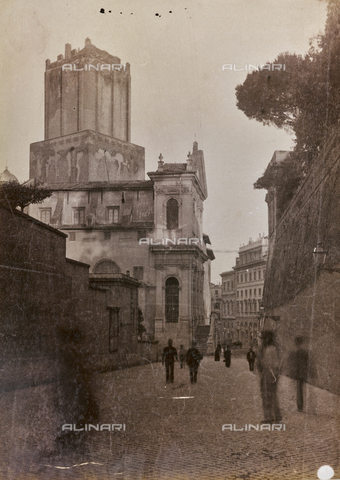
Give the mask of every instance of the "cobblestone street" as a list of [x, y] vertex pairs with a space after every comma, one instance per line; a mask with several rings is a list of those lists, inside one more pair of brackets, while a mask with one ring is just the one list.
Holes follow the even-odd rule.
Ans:
[[330, 465], [335, 471], [335, 478], [340, 478], [339, 461], [339, 434], [336, 423], [339, 418], [339, 397], [314, 387], [309, 387], [306, 413], [296, 412], [294, 383], [285, 376], [280, 379], [279, 397], [286, 431], [222, 431], [222, 425], [231, 424], [240, 429], [246, 424], [258, 425], [263, 418], [258, 375], [250, 372], [247, 361], [235, 354], [229, 370], [222, 362], [214, 362], [211, 357], [204, 358], [200, 367], [197, 384], [190, 385], [188, 367], [181, 370], [179, 364], [175, 364], [175, 380], [173, 384], [166, 384], [164, 367], [159, 363], [101, 374], [95, 377], [95, 393], [100, 406], [100, 424], [126, 424], [126, 431], [86, 433], [86, 453], [70, 452], [60, 457], [53, 452], [51, 435], [45, 424], [51, 422], [53, 406], [44, 398], [51, 385], [2, 394], [0, 406], [2, 412], [1, 437], [7, 441], [1, 448], [1, 478], [16, 479], [157, 479], [161, 480], [170, 479], [317, 479], [317, 469], [323, 465]]

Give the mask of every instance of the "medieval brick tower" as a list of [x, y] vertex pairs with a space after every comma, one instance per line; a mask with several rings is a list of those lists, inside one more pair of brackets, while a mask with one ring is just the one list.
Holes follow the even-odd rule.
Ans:
[[90, 39], [85, 39], [85, 47], [81, 50], [72, 50], [70, 44], [65, 45], [65, 56], [59, 55], [56, 62], [46, 61], [45, 84], [45, 140], [62, 136], [86, 130], [90, 130], [129, 142], [131, 121], [130, 115], [131, 81], [129, 64], [122, 65], [120, 59], [109, 54], [92, 45]]
[[170, 336], [177, 346], [181, 343], [186, 346], [195, 338], [198, 326], [208, 326], [210, 311], [210, 261], [215, 257], [206, 246], [210, 238], [203, 233], [203, 203], [207, 197], [207, 190], [203, 152], [194, 141], [193, 150], [184, 163], [164, 163], [161, 156], [157, 170], [149, 173], [149, 180], [145, 179], [145, 148], [130, 143], [130, 66], [121, 64], [120, 59], [98, 49], [87, 39], [83, 50], [77, 51], [66, 45], [65, 56], [60, 55], [56, 62], [46, 61], [45, 86], [45, 140], [30, 145], [30, 179], [49, 187], [54, 193], [40, 205], [29, 205], [29, 214], [67, 233], [67, 257], [90, 265], [91, 275], [107, 279], [118, 274], [130, 275], [139, 281], [139, 303], [149, 338], [159, 340], [162, 347]]

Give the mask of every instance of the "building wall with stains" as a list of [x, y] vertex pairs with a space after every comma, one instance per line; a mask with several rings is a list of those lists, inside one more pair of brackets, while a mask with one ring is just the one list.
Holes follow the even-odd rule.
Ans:
[[106, 136], [92, 131], [87, 130], [80, 133], [67, 135], [56, 139], [33, 143], [30, 148], [30, 178], [35, 178], [41, 182], [50, 184], [96, 182], [110, 182], [126, 180], [145, 180], [145, 153], [144, 148], [118, 139]]

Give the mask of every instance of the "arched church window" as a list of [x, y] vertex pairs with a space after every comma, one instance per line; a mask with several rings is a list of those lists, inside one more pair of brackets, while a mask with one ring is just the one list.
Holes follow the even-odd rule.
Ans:
[[167, 229], [170, 230], [174, 229], [178, 229], [178, 227], [179, 207], [177, 199], [172, 198], [168, 200], [167, 205]]
[[120, 273], [120, 269], [118, 265], [114, 262], [110, 260], [105, 260], [101, 261], [96, 265], [94, 269], [94, 273], [99, 274], [111, 274]]
[[179, 315], [179, 283], [176, 277], [170, 277], [166, 280], [165, 289], [165, 310], [166, 322], [171, 323], [177, 323]]

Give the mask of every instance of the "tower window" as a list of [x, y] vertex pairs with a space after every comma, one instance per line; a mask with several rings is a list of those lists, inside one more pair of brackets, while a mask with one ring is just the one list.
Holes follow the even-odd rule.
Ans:
[[178, 229], [178, 218], [179, 208], [177, 200], [173, 198], [171, 198], [167, 203], [167, 229], [170, 230], [174, 229]]

